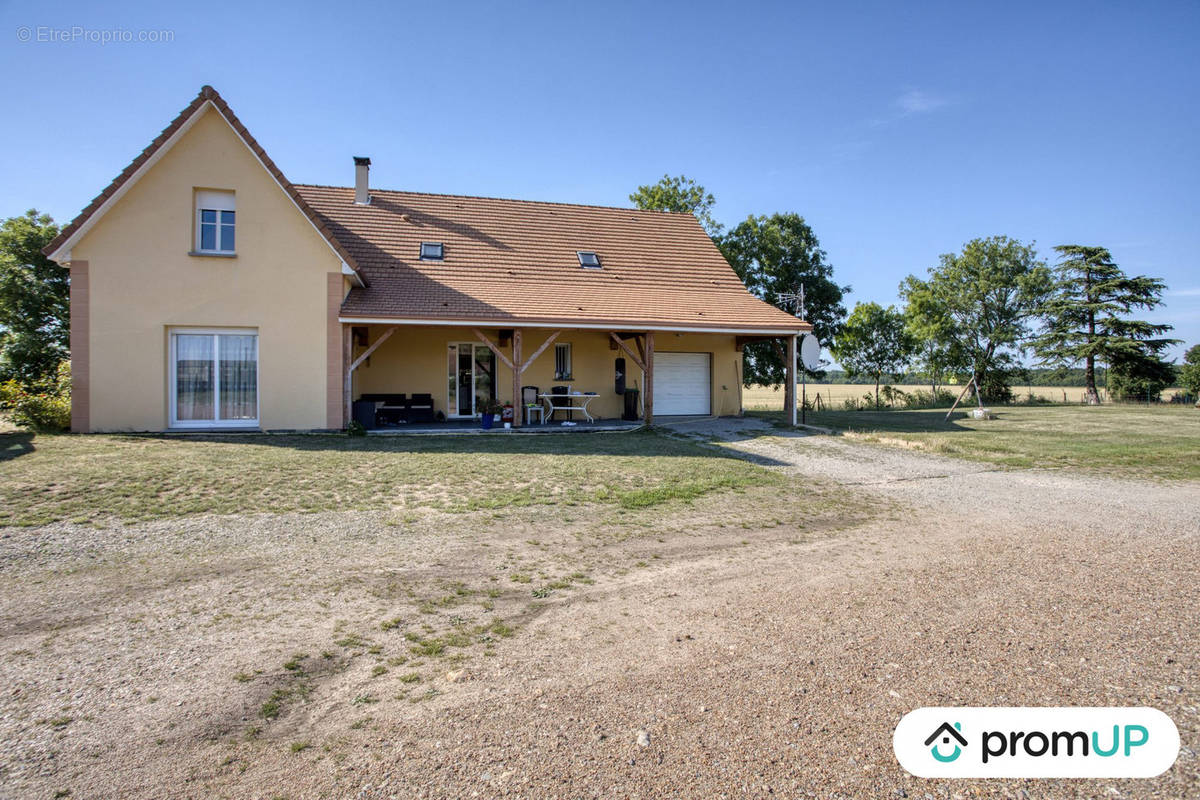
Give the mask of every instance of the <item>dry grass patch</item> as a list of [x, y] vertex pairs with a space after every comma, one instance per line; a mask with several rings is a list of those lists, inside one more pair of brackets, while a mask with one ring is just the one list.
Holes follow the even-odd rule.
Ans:
[[111, 435], [35, 435], [18, 432], [0, 435], [0, 525], [38, 525], [56, 521], [99, 522], [107, 518], [134, 521], [202, 514], [270, 513], [431, 508], [454, 512], [596, 502], [633, 509], [776, 481], [777, 476], [733, 457], [722, 457], [695, 445], [648, 431], [611, 435], [558, 435], [474, 437], [370, 437], [358, 439], [335, 435], [264, 435], [199, 437]]
[[1008, 406], [993, 407], [997, 420], [973, 420], [958, 412], [947, 423], [944, 411], [872, 411], [808, 413], [809, 423], [834, 428], [860, 440], [1010, 466], [1080, 470], [1123, 477], [1200, 480], [1200, 410], [1177, 406], [1106, 405], [1097, 407], [1077, 406], [1037, 407]]
[[[63, 776], [96, 769], [89, 740], [98, 727], [129, 763], [211, 764], [222, 775], [257, 768], [278, 753], [296, 764], [355, 757], [365, 744], [382, 753], [373, 729], [430, 712], [495, 675], [549, 630], [557, 611], [647, 589], [698, 559], [732, 557], [736, 542], [751, 540], [766, 546], [831, 535], [879, 510], [873, 501], [829, 484], [796, 480], [701, 445], [652, 434], [605, 437], [514, 437], [490, 444], [459, 439], [355, 443], [339, 437], [311, 437], [325, 449], [278, 447], [274, 437], [199, 440], [156, 437], [37, 437], [34, 451], [0, 464], [9, 521], [64, 514], [180, 517], [190, 512], [137, 489], [137, 474], [194, 469], [204, 461], [205, 494], [190, 495], [183, 479], [162, 478], [199, 510], [263, 508], [258, 482], [294, 510], [316, 497], [321, 481], [337, 488], [344, 507], [375, 504], [363, 472], [415, 493], [421, 481], [457, 482], [479, 496], [531, 479], [553, 492], [548, 501], [477, 510], [424, 506], [412, 514], [387, 510], [166, 519], [131, 525], [62, 525], [6, 531], [0, 561], [0, 615], [9, 625], [0, 653], [15, 686], [61, 675], [64, 694], [91, 698], [105, 712], [89, 722], [86, 708], [63, 708], [56, 693], [26, 692], [6, 697], [0, 737], [20, 744], [22, 764], [33, 764], [42, 742], [19, 733], [24, 719], [47, 719], [43, 731], [65, 741], [56, 761]], [[56, 480], [60, 495], [22, 498], [13, 483]], [[321, 478], [291, 488], [282, 472], [309, 468]], [[214, 499], [220, 480], [231, 480], [231, 495]], [[96, 659], [96, 642], [121, 642]], [[64, 623], [64, 609], [87, 608]], [[90, 456], [105, 459], [106, 469], [93, 469]], [[622, 587], [625, 575], [634, 575], [640, 585]]]
[[[812, 403], [818, 394], [825, 405], [837, 408], [846, 400], [862, 400], [864, 395], [873, 394], [874, 386], [867, 384], [833, 383], [819, 383], [811, 381], [807, 384], [807, 396]], [[1020, 398], [1032, 395], [1046, 401], [1078, 404], [1082, 402], [1084, 387], [1068, 387], [1037, 385], [1020, 385], [1012, 387], [1014, 392]], [[746, 409], [779, 410], [784, 405], [783, 386], [756, 385], [743, 389], [743, 404]], [[894, 384], [895, 388], [910, 393], [929, 390], [929, 384]], [[1166, 402], [1175, 393], [1182, 390], [1177, 387], [1164, 389], [1159, 398]], [[956, 393], [961, 390], [961, 386], [948, 386], [949, 390]]]

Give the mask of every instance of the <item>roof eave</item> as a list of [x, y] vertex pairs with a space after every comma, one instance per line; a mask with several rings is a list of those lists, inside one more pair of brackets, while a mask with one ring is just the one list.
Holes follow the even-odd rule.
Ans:
[[798, 335], [812, 330], [812, 324], [799, 320], [794, 325], [734, 325], [719, 323], [692, 325], [669, 321], [639, 320], [592, 320], [561, 318], [479, 317], [441, 317], [366, 315], [344, 313], [339, 315], [339, 323], [350, 324], [422, 325], [441, 327], [487, 327], [561, 328], [607, 330], [637, 330], [686, 333], [716, 333], [733, 335], [776, 336]]

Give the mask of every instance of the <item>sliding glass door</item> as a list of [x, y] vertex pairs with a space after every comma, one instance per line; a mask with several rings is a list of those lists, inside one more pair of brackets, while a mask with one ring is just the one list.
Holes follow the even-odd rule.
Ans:
[[495, 355], [486, 345], [468, 342], [448, 344], [448, 390], [447, 405], [449, 416], [464, 418], [477, 416], [482, 409], [484, 401], [495, 398], [495, 376], [496, 362]]
[[170, 427], [198, 428], [213, 427], [257, 427], [259, 420], [257, 385], [258, 381], [258, 336], [254, 331], [178, 329], [170, 333]]

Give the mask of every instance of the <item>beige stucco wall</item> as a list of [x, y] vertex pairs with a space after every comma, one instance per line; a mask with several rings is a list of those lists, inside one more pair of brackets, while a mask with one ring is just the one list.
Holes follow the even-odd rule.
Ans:
[[[354, 398], [364, 393], [432, 393], [436, 411], [447, 412], [448, 380], [447, 346], [453, 342], [479, 342], [469, 328], [400, 326], [354, 374]], [[587, 330], [565, 330], [555, 342], [572, 344], [573, 378], [570, 382], [554, 380], [554, 346], [547, 348], [523, 375], [522, 383], [548, 391], [552, 385], [568, 383], [576, 390], [598, 392], [588, 409], [593, 416], [612, 419], [621, 415], [624, 400], [614, 392], [614, 362], [617, 357], [626, 357], [629, 387], [644, 387], [640, 372], [623, 351], [610, 349], [608, 332]], [[655, 352], [703, 352], [712, 354], [712, 410], [720, 416], [740, 413], [741, 354], [735, 350], [735, 336], [727, 335], [655, 333]], [[512, 400], [512, 372], [498, 360], [497, 397], [504, 403]], [[527, 360], [551, 332], [538, 329], [524, 329], [522, 349]], [[371, 325], [367, 334], [373, 344], [388, 326]], [[482, 329], [493, 342], [499, 342], [497, 329]], [[511, 358], [511, 346], [502, 349]], [[355, 347], [356, 356], [366, 349]]]
[[[72, 249], [72, 259], [88, 262], [90, 428], [97, 431], [160, 430], [168, 426], [168, 329], [174, 326], [255, 328], [259, 335], [259, 393], [261, 426], [265, 429], [314, 429], [327, 427], [327, 406], [329, 274], [340, 272], [340, 262], [304, 216], [216, 111], [209, 108], [171, 149], [100, 220]], [[237, 210], [237, 258], [188, 256], [194, 242], [194, 191], [197, 187], [235, 191]]]

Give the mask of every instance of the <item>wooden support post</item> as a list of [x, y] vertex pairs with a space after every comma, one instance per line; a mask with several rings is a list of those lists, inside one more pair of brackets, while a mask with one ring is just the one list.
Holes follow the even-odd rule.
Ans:
[[788, 424], [795, 426], [797, 421], [796, 387], [797, 335], [792, 335], [788, 337], [785, 367], [786, 382], [787, 416]]
[[492, 341], [478, 329], [472, 329], [473, 334], [493, 352], [499, 360], [511, 369], [514, 369], [514, 364], [500, 348], [497, 344]]
[[352, 418], [352, 372], [353, 338], [351, 326], [343, 324], [342, 328], [343, 346], [343, 357], [342, 361], [344, 374], [343, 397], [343, 428], [348, 426]]
[[[945, 421], [948, 421], [953, 413], [957, 406], [971, 389], [974, 385], [977, 397], [978, 399], [978, 388], [976, 385], [974, 375], [967, 383], [960, 394], [954, 402], [944, 418]], [[982, 407], [981, 400], [980, 401], [980, 407]]]
[[512, 331], [512, 396], [513, 416], [512, 425], [514, 429], [520, 427], [522, 423], [523, 411], [521, 399], [521, 386], [523, 372], [525, 365], [522, 359], [522, 330], [518, 328]]
[[534, 361], [556, 340], [562, 331], [555, 331], [534, 352], [524, 363], [521, 367], [522, 373], [529, 368]]
[[397, 326], [391, 326], [372, 344], [356, 359], [350, 364], [349, 371], [352, 372], [356, 369], [381, 345], [396, 331]]
[[381, 345], [395, 332], [398, 326], [391, 326], [356, 359], [353, 359], [354, 336], [352, 327], [343, 325], [343, 355], [344, 383], [343, 392], [344, 412], [343, 427], [348, 426], [353, 417], [352, 408], [353, 372]]
[[615, 332], [610, 332], [610, 341], [620, 347], [641, 370], [646, 371], [645, 363], [643, 359], [633, 352]]
[[645, 371], [644, 416], [644, 422], [648, 426], [653, 424], [653, 373], [654, 351], [654, 331], [647, 331], [645, 335], [644, 357]]
[[743, 365], [740, 359], [735, 358], [734, 365], [734, 379], [738, 394], [738, 409], [737, 414], [739, 417], [744, 416], [742, 370]]

